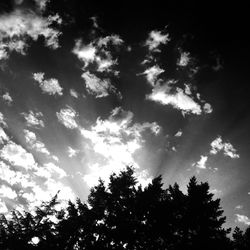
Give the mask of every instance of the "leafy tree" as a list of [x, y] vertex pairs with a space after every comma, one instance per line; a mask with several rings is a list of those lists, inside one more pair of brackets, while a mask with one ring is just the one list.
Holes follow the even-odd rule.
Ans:
[[[90, 191], [87, 202], [83, 204], [79, 199], [74, 203], [69, 201], [67, 207], [59, 211], [54, 208], [58, 201], [56, 196], [48, 203], [44, 203], [32, 213], [27, 212], [22, 214], [14, 210], [11, 220], [2, 215], [0, 222], [0, 249], [33, 249], [60, 250], [64, 249], [103, 250], [108, 249], [113, 250], [127, 249], [132, 250], [163, 249], [173, 250], [220, 249], [230, 249], [230, 241], [227, 237], [228, 231], [221, 227], [225, 221], [219, 199], [213, 199], [213, 195], [209, 190], [209, 183], [198, 183], [195, 177], [191, 177], [186, 194], [182, 192], [177, 184], [164, 189], [161, 176], [155, 178], [144, 188], [137, 183], [133, 168], [128, 167], [124, 171], [110, 176], [109, 184], [105, 185], [102, 180], [94, 187]], [[233, 247], [237, 248], [240, 243], [249, 241], [250, 229], [243, 235], [237, 228], [234, 234]], [[32, 243], [35, 237], [37, 240], [36, 244]]]

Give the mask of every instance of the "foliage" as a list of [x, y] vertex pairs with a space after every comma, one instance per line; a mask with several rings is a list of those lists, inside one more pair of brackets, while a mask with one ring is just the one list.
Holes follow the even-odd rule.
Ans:
[[210, 249], [217, 250], [229, 249], [241, 250], [250, 249], [250, 227], [244, 234], [239, 228], [235, 228], [232, 241], [227, 236], [230, 231], [222, 227], [226, 219], [223, 214], [219, 199], [213, 199], [213, 195], [209, 190], [209, 183], [198, 183], [195, 177], [190, 179], [187, 189], [187, 194], [183, 193], [177, 184], [164, 189], [161, 176], [156, 178], [147, 186], [143, 188], [137, 183], [133, 168], [129, 167], [118, 174], [112, 174], [107, 187], [101, 179], [96, 187], [91, 188], [87, 203], [82, 203], [79, 199], [74, 203], [69, 201], [67, 207], [58, 211], [55, 207], [58, 203], [56, 195], [50, 202], [45, 202], [32, 213], [28, 212], [22, 213], [14, 211], [10, 219], [3, 215], [0, 219], [0, 249], [43, 249], [50, 250], [75, 249], [98, 250], [113, 249], [118, 250], [122, 249], [137, 250], [153, 249], [182, 250]]

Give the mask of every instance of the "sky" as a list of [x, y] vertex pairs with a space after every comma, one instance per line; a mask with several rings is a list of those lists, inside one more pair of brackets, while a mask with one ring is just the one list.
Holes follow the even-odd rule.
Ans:
[[184, 193], [190, 178], [195, 175], [200, 182], [208, 181], [215, 198], [220, 198], [227, 220], [226, 226], [245, 228], [250, 225], [250, 184], [249, 153], [250, 147], [249, 78], [249, 40], [247, 36], [247, 15], [245, 6], [236, 5], [218, 6], [212, 3], [199, 5], [191, 2], [183, 5], [170, 3], [163, 4], [156, 1], [150, 5], [136, 4], [128, 1], [120, 3], [97, 3], [93, 1], [63, 0], [7, 0], [0, 3], [0, 213], [6, 214], [13, 209], [32, 211], [42, 201], [50, 200], [58, 191], [62, 206], [67, 199], [75, 200], [76, 196], [85, 201], [90, 190], [102, 178], [107, 184], [110, 173], [117, 173], [128, 165], [134, 167], [139, 183], [145, 187], [155, 176], [162, 175], [166, 187], [177, 182]]

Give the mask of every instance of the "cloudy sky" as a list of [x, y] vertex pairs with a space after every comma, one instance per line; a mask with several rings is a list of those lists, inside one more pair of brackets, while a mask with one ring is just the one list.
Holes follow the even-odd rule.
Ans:
[[[75, 200], [75, 196], [85, 200], [91, 187], [97, 183], [99, 177], [107, 181], [111, 172], [118, 172], [127, 165], [134, 165], [139, 182], [144, 186], [160, 173], [167, 185], [177, 182], [184, 191], [190, 177], [196, 175], [199, 181], [208, 181], [212, 192], [221, 199], [227, 220], [227, 226], [239, 226], [243, 228], [250, 224], [250, 176], [249, 159], [250, 141], [249, 128], [250, 124], [249, 101], [249, 41], [246, 37], [247, 21], [243, 7], [228, 6], [227, 11], [224, 7], [188, 5], [178, 6], [171, 5], [137, 6], [128, 2], [106, 5], [74, 0], [9, 0], [0, 2], [0, 213], [7, 213], [12, 209], [32, 209], [42, 200], [49, 200], [60, 189], [59, 198]], [[236, 14], [240, 14], [240, 18], [235, 18]]]

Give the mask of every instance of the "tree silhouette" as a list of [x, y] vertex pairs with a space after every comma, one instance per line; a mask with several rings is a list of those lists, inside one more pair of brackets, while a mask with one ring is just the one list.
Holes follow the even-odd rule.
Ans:
[[182, 250], [211, 249], [215, 250], [230, 249], [249, 249], [250, 229], [246, 230], [245, 234], [236, 228], [234, 232], [232, 242], [226, 235], [230, 232], [222, 227], [225, 221], [219, 199], [213, 199], [213, 195], [209, 190], [208, 183], [198, 183], [195, 177], [191, 178], [187, 187], [187, 193], [183, 193], [177, 183], [164, 189], [161, 176], [155, 178], [144, 189], [136, 180], [133, 168], [129, 167], [117, 174], [111, 174], [108, 185], [101, 180], [90, 191], [87, 202], [83, 203], [78, 199], [74, 202], [69, 201], [65, 209], [56, 210], [57, 196], [53, 198], [51, 202], [44, 203], [32, 213], [27, 212], [21, 213], [14, 211], [10, 219], [2, 215], [0, 222], [0, 249], [49, 249], [57, 250], [68, 249], [105, 250], [136, 249]]

